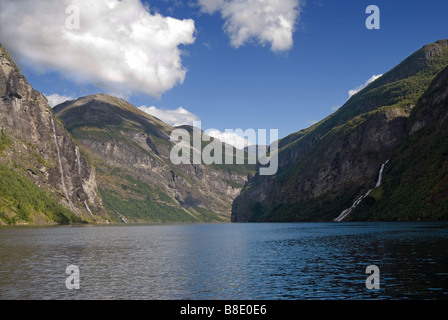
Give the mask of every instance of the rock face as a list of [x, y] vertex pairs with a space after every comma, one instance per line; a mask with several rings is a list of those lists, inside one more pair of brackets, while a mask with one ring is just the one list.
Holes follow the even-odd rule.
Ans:
[[[107, 217], [97, 190], [95, 173], [80, 149], [69, 135], [60, 121], [54, 117], [45, 97], [33, 88], [22, 75], [4, 48], [0, 46], [0, 126], [3, 137], [8, 137], [9, 145], [3, 151], [0, 158], [0, 162], [30, 179], [36, 185], [78, 216], [89, 221], [103, 221]], [[14, 214], [14, 210], [10, 209], [10, 214]]]
[[[170, 141], [171, 132], [176, 129], [147, 114], [123, 100], [112, 96], [100, 94], [66, 102], [51, 110], [43, 95], [32, 88], [20, 72], [4, 48], [0, 46], [0, 172], [12, 173], [0, 178], [0, 223], [104, 222], [174, 222], [229, 221], [232, 202], [255, 169], [253, 165], [236, 165], [173, 164], [170, 159], [171, 150], [176, 143]], [[33, 193], [26, 201], [20, 198], [23, 192]], [[8, 189], [7, 181], [14, 181], [15, 185]], [[192, 127], [182, 127], [191, 133]], [[43, 201], [34, 201], [36, 197], [42, 197]]]
[[[123, 100], [109, 95], [99, 94], [66, 102], [54, 108], [56, 115], [65, 122], [66, 127], [87, 152], [98, 172], [100, 191], [109, 215], [119, 221], [123, 217], [129, 221], [139, 222], [144, 221], [164, 222], [179, 221], [230, 221], [231, 204], [247, 180], [247, 176], [251, 170], [250, 166], [233, 165], [173, 164], [170, 159], [170, 153], [175, 143], [170, 141], [170, 135], [174, 128]], [[187, 131], [192, 132], [192, 127], [184, 127]]]
[[[370, 189], [374, 188], [382, 165], [388, 160], [393, 158], [411, 132], [415, 132], [431, 122], [428, 116], [417, 115], [413, 110], [421, 97], [429, 87], [434, 78], [448, 65], [448, 40], [442, 40], [424, 47], [350, 99], [345, 105], [332, 115], [311, 127], [291, 135], [279, 141], [279, 170], [275, 176], [267, 177], [256, 175], [246, 186], [234, 202], [232, 212], [232, 221], [331, 221], [337, 217]], [[366, 197], [366, 203], [376, 201], [374, 195], [379, 200], [379, 188], [372, 190], [372, 196]], [[395, 161], [391, 160], [385, 168], [385, 176]], [[414, 114], [413, 125], [409, 127], [410, 116]], [[358, 212], [366, 210], [366, 206], [359, 206]]]
[[354, 220], [437, 220], [448, 219], [448, 66], [436, 78], [414, 108], [409, 118], [406, 129], [406, 137], [397, 149], [386, 167], [383, 185], [364, 203], [360, 209], [352, 213], [349, 219]]

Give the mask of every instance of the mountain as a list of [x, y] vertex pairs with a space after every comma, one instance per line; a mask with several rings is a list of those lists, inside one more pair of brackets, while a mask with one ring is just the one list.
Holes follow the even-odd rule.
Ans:
[[18, 68], [5, 49], [0, 44], [0, 224], [38, 224], [84, 222], [106, 222], [108, 218], [97, 190], [96, 173], [89, 163], [83, 152], [68, 133], [61, 122], [55, 117], [44, 96], [33, 88], [21, 74]]
[[[439, 175], [445, 176], [446, 166], [443, 141], [439, 139], [443, 132], [443, 123], [436, 124], [436, 117], [427, 116], [436, 105], [430, 101], [440, 102], [446, 89], [443, 70], [448, 66], [448, 40], [442, 40], [425, 46], [351, 98], [347, 103], [333, 114], [309, 128], [293, 134], [279, 141], [279, 171], [273, 176], [255, 175], [246, 185], [241, 194], [235, 199], [232, 210], [232, 221], [331, 221], [338, 218], [344, 211], [348, 213], [343, 219], [384, 219], [391, 220], [419, 218], [418, 208], [427, 210], [428, 214], [419, 214], [426, 218], [446, 218], [447, 210], [442, 213], [444, 187], [431, 185], [435, 181], [444, 181]], [[414, 186], [425, 175], [426, 187], [431, 187], [413, 201], [409, 201], [416, 191], [410, 192], [410, 186]], [[436, 115], [443, 115], [443, 108], [438, 105]], [[427, 160], [422, 161], [420, 152], [426, 152]], [[423, 128], [424, 132], [432, 130], [429, 136], [416, 129]], [[411, 207], [417, 201], [421, 206]], [[439, 75], [438, 81], [432, 82]]]
[[[447, 144], [448, 40], [441, 40], [423, 47], [387, 73], [350, 98], [348, 102], [333, 114], [313, 126], [280, 139], [278, 151], [279, 169], [275, 176], [259, 176], [254, 165], [189, 163], [175, 165], [171, 159], [173, 149], [181, 144], [170, 137], [176, 128], [189, 136], [188, 147], [190, 160], [213, 144], [202, 141], [200, 146], [191, 146], [191, 138], [198, 130], [189, 126], [172, 127], [121, 99], [109, 95], [99, 94], [68, 101], [52, 109], [48, 105], [46, 98], [28, 83], [4, 48], [0, 46], [0, 224], [30, 223], [35, 224], [86, 222], [91, 223], [126, 222], [272, 221], [399, 220], [446, 219], [448, 214], [448, 148]], [[207, 136], [199, 130], [200, 135], [224, 148], [222, 159], [230, 149], [234, 161], [236, 149]], [[248, 152], [241, 156], [247, 161]]]
[[268, 146], [264, 145], [249, 145], [251, 146], [246, 146], [244, 149], [246, 152], [258, 155], [258, 154], [262, 155], [266, 155], [268, 152]]
[[439, 74], [419, 101], [411, 114], [406, 128], [407, 134], [406, 138], [391, 158], [385, 169], [383, 183], [349, 216], [349, 220], [421, 220], [446, 219], [448, 214], [448, 66]]
[[[247, 154], [237, 155], [236, 149], [224, 144], [189, 126], [175, 128], [140, 110], [126, 101], [109, 95], [99, 94], [68, 101], [52, 109], [48, 105], [46, 98], [29, 84], [4, 48], [0, 46], [0, 224], [20, 224], [132, 222], [175, 222], [230, 221], [232, 200], [237, 196], [250, 175], [254, 175], [255, 165], [247, 164]], [[190, 153], [196, 155], [209, 145], [206, 141], [210, 141], [222, 148], [224, 160], [226, 153], [232, 152], [233, 164], [186, 164], [174, 165], [170, 158], [171, 150], [180, 143], [171, 139], [171, 133], [177, 129], [190, 134], [198, 132], [204, 139], [199, 148], [189, 147]], [[242, 157], [246, 164], [235, 164], [236, 157]]]
[[[61, 104], [54, 108], [55, 114], [64, 122], [67, 129], [86, 153], [89, 160], [96, 169], [99, 189], [107, 212], [113, 221], [142, 222], [187, 222], [210, 221], [230, 221], [232, 203], [246, 182], [248, 175], [255, 170], [254, 165], [219, 164], [194, 164], [193, 163], [174, 165], [170, 158], [171, 151], [176, 144], [169, 139], [174, 129], [184, 129], [192, 138], [193, 128], [188, 126], [175, 128], [144, 112], [122, 99], [104, 94], [97, 94]], [[191, 153], [196, 152], [190, 147]], [[202, 148], [207, 144], [203, 143]]]

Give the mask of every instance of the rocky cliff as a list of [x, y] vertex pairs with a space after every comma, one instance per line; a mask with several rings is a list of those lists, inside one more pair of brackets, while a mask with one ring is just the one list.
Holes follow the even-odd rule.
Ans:
[[374, 190], [364, 202], [347, 219], [352, 220], [440, 220], [448, 218], [448, 68], [445, 68], [436, 78], [414, 108], [408, 120], [406, 127], [406, 135], [402, 142], [387, 164], [384, 171], [384, 177], [382, 185]]
[[[174, 128], [123, 100], [109, 95], [99, 94], [63, 103], [54, 108], [56, 115], [65, 123], [66, 127], [87, 152], [92, 162], [97, 169], [100, 191], [107, 210], [111, 217], [118, 221], [129, 221], [140, 222], [144, 221], [163, 222], [183, 221], [187, 222], [204, 221], [230, 221], [231, 204], [244, 185], [251, 170], [250, 166], [238, 165], [173, 164], [170, 159], [170, 152], [174, 145], [169, 139]], [[192, 127], [184, 127], [187, 131], [192, 132]]]
[[[95, 171], [84, 156], [82, 151], [77, 145], [65, 129], [62, 123], [55, 117], [44, 96], [33, 88], [21, 74], [19, 70], [4, 48], [0, 44], [0, 123], [1, 135], [0, 162], [3, 171], [17, 176], [10, 176], [10, 180], [2, 180], [1, 190], [2, 194], [0, 204], [0, 221], [35, 223], [41, 223], [81, 221], [93, 221], [104, 222], [107, 217], [97, 190]], [[38, 192], [40, 199], [25, 201], [27, 194], [20, 196], [20, 192], [25, 192]], [[20, 180], [23, 185], [14, 189], [13, 184]], [[27, 184], [29, 180], [41, 190], [37, 191], [32, 186]], [[53, 201], [66, 208], [50, 209], [58, 207]], [[42, 198], [46, 198], [45, 203], [38, 203]], [[5, 174], [2, 179], [7, 179]]]
[[[386, 161], [392, 158], [409, 135], [409, 119], [418, 102], [436, 76], [448, 65], [448, 41], [444, 40], [423, 47], [397, 66], [354, 96], [335, 113], [311, 127], [291, 135], [279, 141], [279, 170], [275, 176], [267, 177], [256, 175], [246, 186], [233, 204], [232, 221], [331, 221], [337, 217], [376, 185], [380, 171]], [[414, 124], [410, 131], [415, 130], [426, 123], [420, 116], [415, 116]], [[391, 162], [385, 167], [387, 172], [393, 163]], [[379, 191], [375, 189], [373, 195]]]

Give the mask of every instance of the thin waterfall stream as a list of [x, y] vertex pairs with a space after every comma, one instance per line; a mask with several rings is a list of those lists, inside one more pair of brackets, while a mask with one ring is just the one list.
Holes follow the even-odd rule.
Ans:
[[65, 181], [60, 153], [59, 145], [58, 145], [56, 133], [56, 128], [54, 122], [53, 113], [50, 112], [51, 116], [50, 118], [53, 129], [53, 134], [56, 147], [57, 151], [58, 160], [61, 177], [61, 182], [64, 193], [69, 205], [70, 209], [73, 210], [73, 207], [68, 195], [68, 193], [66, 188]]
[[87, 210], [92, 217], [93, 217], [93, 214], [89, 207], [87, 203], [87, 200], [85, 200], [84, 203]]
[[80, 152], [79, 148], [77, 146], [76, 151], [77, 157], [78, 173], [81, 178], [81, 172], [82, 166], [81, 168]]
[[[333, 220], [336, 222], [340, 222], [344, 220], [365, 198], [369, 195], [374, 188], [373, 188], [369, 190], [365, 194], [356, 200], [351, 207], [345, 210], [335, 219]], [[388, 160], [383, 164], [382, 165], [379, 174], [378, 180], [375, 186], [375, 188], [381, 186], [384, 170], [385, 166], [390, 161]]]

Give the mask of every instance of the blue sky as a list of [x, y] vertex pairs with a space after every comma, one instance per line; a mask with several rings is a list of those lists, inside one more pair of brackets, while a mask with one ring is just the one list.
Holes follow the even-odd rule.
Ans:
[[[158, 14], [165, 18], [169, 17], [186, 22], [194, 23], [194, 39], [183, 38], [184, 43], [173, 46], [170, 54], [178, 50], [184, 78], [159, 90], [160, 96], [153, 96], [141, 89], [144, 83], [132, 88], [132, 80], [124, 92], [120, 92], [120, 86], [111, 86], [91, 77], [78, 75], [73, 71], [84, 67], [78, 59], [61, 61], [75, 67], [67, 69], [58, 64], [24, 52], [44, 50], [39, 46], [21, 49], [19, 40], [28, 25], [22, 24], [13, 29], [3, 17], [0, 23], [0, 41], [10, 52], [33, 87], [48, 96], [54, 94], [74, 98], [100, 92], [121, 95], [136, 106], [153, 106], [161, 113], [181, 107], [202, 121], [202, 129], [215, 128], [222, 131], [226, 129], [279, 129], [280, 138], [309, 126], [315, 121], [321, 120], [347, 101], [350, 90], [358, 88], [373, 76], [385, 73], [423, 45], [448, 37], [448, 2], [438, 0], [416, 1], [394, 0], [315, 0], [283, 0], [292, 3], [300, 3], [293, 20], [292, 46], [274, 50], [270, 41], [262, 41], [255, 35], [235, 45], [235, 37], [225, 28], [233, 25], [230, 19], [237, 17], [225, 11], [233, 0], [199, 0], [181, 1], [167, 0], [143, 1], [152, 16]], [[365, 12], [368, 5], [377, 5], [380, 10], [380, 30], [368, 30], [364, 24], [368, 16]], [[1, 4], [4, 13], [27, 1], [6, 1]], [[41, 32], [47, 32], [46, 25], [36, 18], [35, 28], [42, 28]], [[263, 2], [259, 0], [242, 0], [249, 7]], [[62, 53], [53, 50], [55, 60], [61, 60]], [[65, 46], [66, 53], [78, 49]], [[24, 40], [31, 46], [29, 38], [23, 34]], [[123, 0], [133, 4], [140, 0]], [[81, 31], [83, 26], [83, 14], [81, 10]], [[108, 29], [109, 34], [120, 30]], [[215, 11], [206, 6], [217, 6]], [[50, 45], [59, 40], [55, 37]]]

